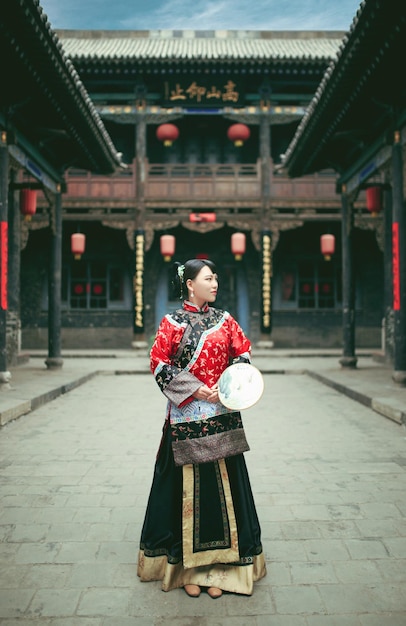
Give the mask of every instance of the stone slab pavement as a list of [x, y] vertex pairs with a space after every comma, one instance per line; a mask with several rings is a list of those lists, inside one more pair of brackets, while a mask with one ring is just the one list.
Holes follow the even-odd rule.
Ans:
[[[375, 357], [376, 352], [360, 351], [357, 355], [357, 367], [353, 369], [342, 368], [339, 363], [340, 351], [326, 350], [253, 350], [253, 363], [264, 373], [302, 373], [316, 379], [372, 409], [383, 416], [400, 424], [406, 424], [406, 388], [393, 381], [391, 367]], [[45, 403], [84, 383], [101, 372], [142, 373], [149, 374], [148, 357], [145, 352], [130, 350], [113, 351], [105, 350], [92, 351], [84, 350], [74, 350], [62, 354], [64, 362], [61, 369], [49, 370], [45, 367], [46, 352], [32, 351], [27, 362], [10, 369], [11, 380], [9, 385], [5, 385], [0, 393], [0, 427], [12, 420], [29, 413]]]
[[[251, 598], [226, 594], [214, 602], [205, 593], [197, 600], [188, 598], [182, 589], [163, 594], [158, 583], [140, 583], [135, 575], [138, 544], [166, 403], [148, 369], [148, 356], [126, 352], [103, 353], [74, 352], [65, 355], [61, 370], [47, 371], [42, 353], [32, 354], [28, 362], [11, 370], [10, 389], [0, 392], [0, 414], [6, 418], [0, 432], [0, 626], [348, 626], [406, 626], [406, 442], [404, 426], [405, 390], [391, 382], [391, 370], [366, 354], [360, 355], [356, 371], [342, 371], [338, 362], [339, 354], [323, 353], [254, 352], [253, 362], [264, 373], [265, 387], [263, 398], [243, 415], [251, 451], [245, 454], [261, 525], [268, 575], [256, 585]], [[386, 411], [378, 410], [377, 398]]]

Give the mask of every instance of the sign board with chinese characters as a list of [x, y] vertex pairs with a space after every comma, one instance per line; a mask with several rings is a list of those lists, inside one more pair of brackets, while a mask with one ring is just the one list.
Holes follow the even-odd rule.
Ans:
[[207, 83], [204, 79], [200, 80], [189, 80], [185, 79], [172, 82], [170, 81], [165, 81], [164, 86], [164, 100], [173, 106], [179, 105], [188, 106], [198, 106], [217, 107], [243, 104], [244, 100], [235, 82], [230, 79], [224, 78], [218, 78], [216, 82]]

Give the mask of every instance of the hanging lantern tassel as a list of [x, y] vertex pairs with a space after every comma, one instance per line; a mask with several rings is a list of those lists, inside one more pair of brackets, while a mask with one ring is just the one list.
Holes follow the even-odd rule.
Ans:
[[162, 235], [160, 238], [160, 251], [162, 255], [165, 262], [171, 261], [171, 259], [175, 252], [175, 237], [172, 235]]
[[231, 250], [234, 255], [236, 261], [241, 261], [242, 257], [246, 250], [246, 237], [244, 233], [237, 232], [232, 234], [231, 239]]
[[372, 215], [372, 216], [376, 217], [378, 213], [382, 210], [382, 187], [377, 185], [373, 186], [367, 187], [366, 192], [366, 203], [367, 209]]
[[37, 198], [37, 191], [33, 189], [27, 188], [23, 188], [20, 192], [20, 213], [24, 216], [24, 220], [29, 221], [36, 212]]
[[321, 252], [324, 256], [324, 259], [327, 261], [331, 260], [332, 255], [335, 251], [335, 239], [334, 235], [329, 234], [325, 234], [320, 237]]
[[80, 260], [83, 253], [84, 253], [85, 249], [86, 238], [84, 234], [80, 233], [75, 233], [71, 235], [71, 251], [74, 255], [74, 260]]

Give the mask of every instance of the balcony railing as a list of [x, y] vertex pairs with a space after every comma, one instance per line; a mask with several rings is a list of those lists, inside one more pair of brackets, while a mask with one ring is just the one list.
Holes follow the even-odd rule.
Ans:
[[81, 170], [69, 170], [66, 176], [67, 188], [65, 199], [87, 198], [92, 199], [101, 199], [114, 198], [124, 200], [134, 199], [136, 195], [136, 184], [135, 167], [131, 167], [118, 173], [113, 176], [103, 176], [97, 175]]
[[[144, 190], [144, 201], [149, 204], [167, 202], [201, 202], [214, 203], [220, 201], [261, 203], [261, 175], [259, 162], [255, 164], [151, 164], [146, 161], [146, 176]], [[135, 161], [129, 168], [112, 176], [101, 176], [78, 170], [70, 170], [66, 176], [67, 192], [64, 196], [64, 202], [83, 200], [113, 201], [117, 203], [134, 200], [136, 196], [136, 166]], [[271, 175], [271, 200], [292, 202], [309, 201], [313, 200], [318, 203], [323, 201], [340, 202], [335, 190], [335, 175], [316, 174], [298, 179], [290, 179], [283, 175]]]
[[260, 198], [260, 178], [257, 165], [226, 165], [222, 164], [200, 165], [177, 165], [149, 165], [145, 194], [146, 199], [156, 200], [169, 199], [181, 200], [192, 199], [197, 201], [209, 199], [214, 200], [228, 200], [232, 198], [242, 200], [256, 200]]

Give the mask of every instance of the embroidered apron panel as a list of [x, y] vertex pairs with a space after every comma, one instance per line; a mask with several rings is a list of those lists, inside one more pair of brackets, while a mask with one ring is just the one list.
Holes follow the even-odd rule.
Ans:
[[186, 465], [182, 468], [183, 474], [183, 503], [182, 518], [183, 562], [184, 568], [189, 568], [216, 563], [235, 563], [239, 561], [239, 553], [237, 527], [228, 474], [225, 460], [203, 466]]
[[191, 463], [205, 463], [230, 457], [248, 451], [249, 447], [245, 434], [240, 412], [228, 412], [228, 413], [201, 420], [171, 423], [172, 441], [175, 465], [183, 465]]

